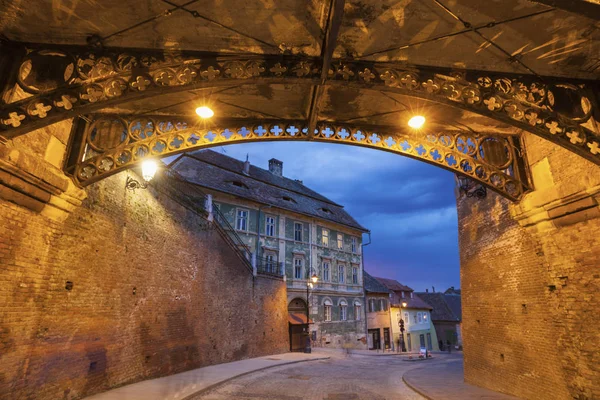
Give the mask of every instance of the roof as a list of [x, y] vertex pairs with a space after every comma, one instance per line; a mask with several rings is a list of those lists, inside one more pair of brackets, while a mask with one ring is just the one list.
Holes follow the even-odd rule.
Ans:
[[[413, 289], [407, 286], [402, 284], [396, 280], [384, 278], [376, 277], [372, 277], [377, 281], [388, 289], [395, 292], [413, 292]], [[406, 308], [417, 309], [432, 309], [432, 307], [424, 301], [417, 296], [413, 294], [412, 298], [408, 297], [402, 298], [402, 302], [406, 302], [407, 304]], [[396, 306], [400, 305], [393, 305]]]
[[460, 322], [462, 318], [461, 309], [461, 296], [456, 294], [433, 293], [425, 292], [419, 292], [418, 296], [431, 305], [433, 309], [431, 313], [431, 317], [433, 321], [453, 321]]
[[404, 291], [411, 292], [414, 290], [413, 289], [398, 282], [398, 281], [391, 279], [376, 277], [373, 278], [389, 289], [395, 291]]
[[365, 291], [371, 293], [390, 293], [389, 289], [384, 285], [382, 284], [376, 279], [365, 271], [364, 272], [363, 279], [363, 283]]
[[[404, 298], [403, 297], [402, 302], [406, 302], [407, 304], [405, 308], [412, 309], [427, 309], [432, 311], [433, 307], [418, 296], [414, 294], [413, 293], [413, 298], [407, 297], [409, 298]], [[392, 305], [398, 307], [401, 305]]]
[[[211, 150], [204, 150], [189, 154], [185, 154], [169, 166], [175, 170], [189, 182], [205, 188], [240, 197], [260, 203], [326, 220], [353, 228], [364, 232], [368, 231], [346, 212], [343, 207], [312, 190], [297, 181], [277, 175], [255, 166], [250, 166], [248, 175], [243, 174], [244, 162]], [[241, 185], [236, 186], [233, 182]]]

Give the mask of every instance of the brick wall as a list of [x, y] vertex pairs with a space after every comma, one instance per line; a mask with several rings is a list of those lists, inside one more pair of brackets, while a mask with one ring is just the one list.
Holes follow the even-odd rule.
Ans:
[[600, 399], [600, 339], [598, 320], [600, 313], [600, 223], [598, 202], [600, 168], [544, 141], [527, 135], [527, 154], [537, 189], [516, 206], [489, 191], [486, 200], [463, 199], [458, 202], [461, 267], [465, 377], [467, 382], [528, 399], [550, 398], [555, 399]]
[[38, 214], [4, 201], [0, 201], [0, 399], [74, 399], [140, 380], [171, 374], [206, 365], [283, 352], [288, 349], [286, 287], [283, 281], [253, 277], [215, 231], [201, 219], [172, 201], [165, 195], [151, 190], [131, 192], [124, 190], [126, 172], [89, 187], [87, 200], [62, 223], [50, 221]]

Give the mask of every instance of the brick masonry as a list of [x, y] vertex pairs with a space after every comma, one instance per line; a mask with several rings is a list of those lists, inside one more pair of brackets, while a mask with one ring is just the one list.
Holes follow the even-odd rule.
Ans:
[[167, 375], [202, 366], [287, 351], [288, 347], [286, 287], [283, 281], [259, 277], [255, 279], [215, 231], [200, 218], [175, 203], [168, 196], [151, 190], [125, 191], [125, 172], [88, 187], [86, 201], [61, 223], [3, 200], [0, 203], [0, 399], [75, 399], [140, 380]]
[[600, 168], [540, 139], [526, 136], [526, 148], [536, 190], [516, 206], [489, 191], [486, 200], [463, 199], [458, 202], [462, 292], [465, 378], [469, 383], [528, 399], [550, 398], [555, 399], [600, 399], [600, 337], [598, 321], [600, 305], [600, 223], [598, 201]]

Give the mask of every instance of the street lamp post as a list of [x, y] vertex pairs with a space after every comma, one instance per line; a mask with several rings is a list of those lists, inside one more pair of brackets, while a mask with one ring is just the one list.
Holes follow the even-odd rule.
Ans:
[[[401, 352], [406, 352], [406, 349], [404, 339], [404, 331], [405, 331], [403, 318], [400, 318], [399, 322], [400, 334], [400, 338]], [[402, 309], [406, 308], [407, 304], [406, 302], [402, 302]], [[401, 313], [402, 315], [402, 310]]]
[[309, 280], [307, 280], [306, 289], [306, 318], [307, 322], [306, 327], [306, 340], [305, 353], [311, 353], [311, 347], [309, 327], [309, 289], [313, 287], [313, 284], [317, 283], [318, 279], [317, 275], [313, 273]]

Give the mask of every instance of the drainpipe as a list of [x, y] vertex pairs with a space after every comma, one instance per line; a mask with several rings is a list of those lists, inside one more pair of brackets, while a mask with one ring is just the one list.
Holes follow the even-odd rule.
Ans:
[[369, 230], [368, 235], [369, 241], [366, 243], [361, 243], [361, 266], [362, 272], [361, 276], [363, 281], [363, 303], [365, 316], [364, 320], [365, 332], [365, 339], [367, 339], [367, 344], [368, 342], [368, 330], [367, 313], [368, 315], [367, 309], [368, 305], [367, 303], [366, 292], [364, 288], [364, 247], [370, 244], [371, 244], [371, 233]]

